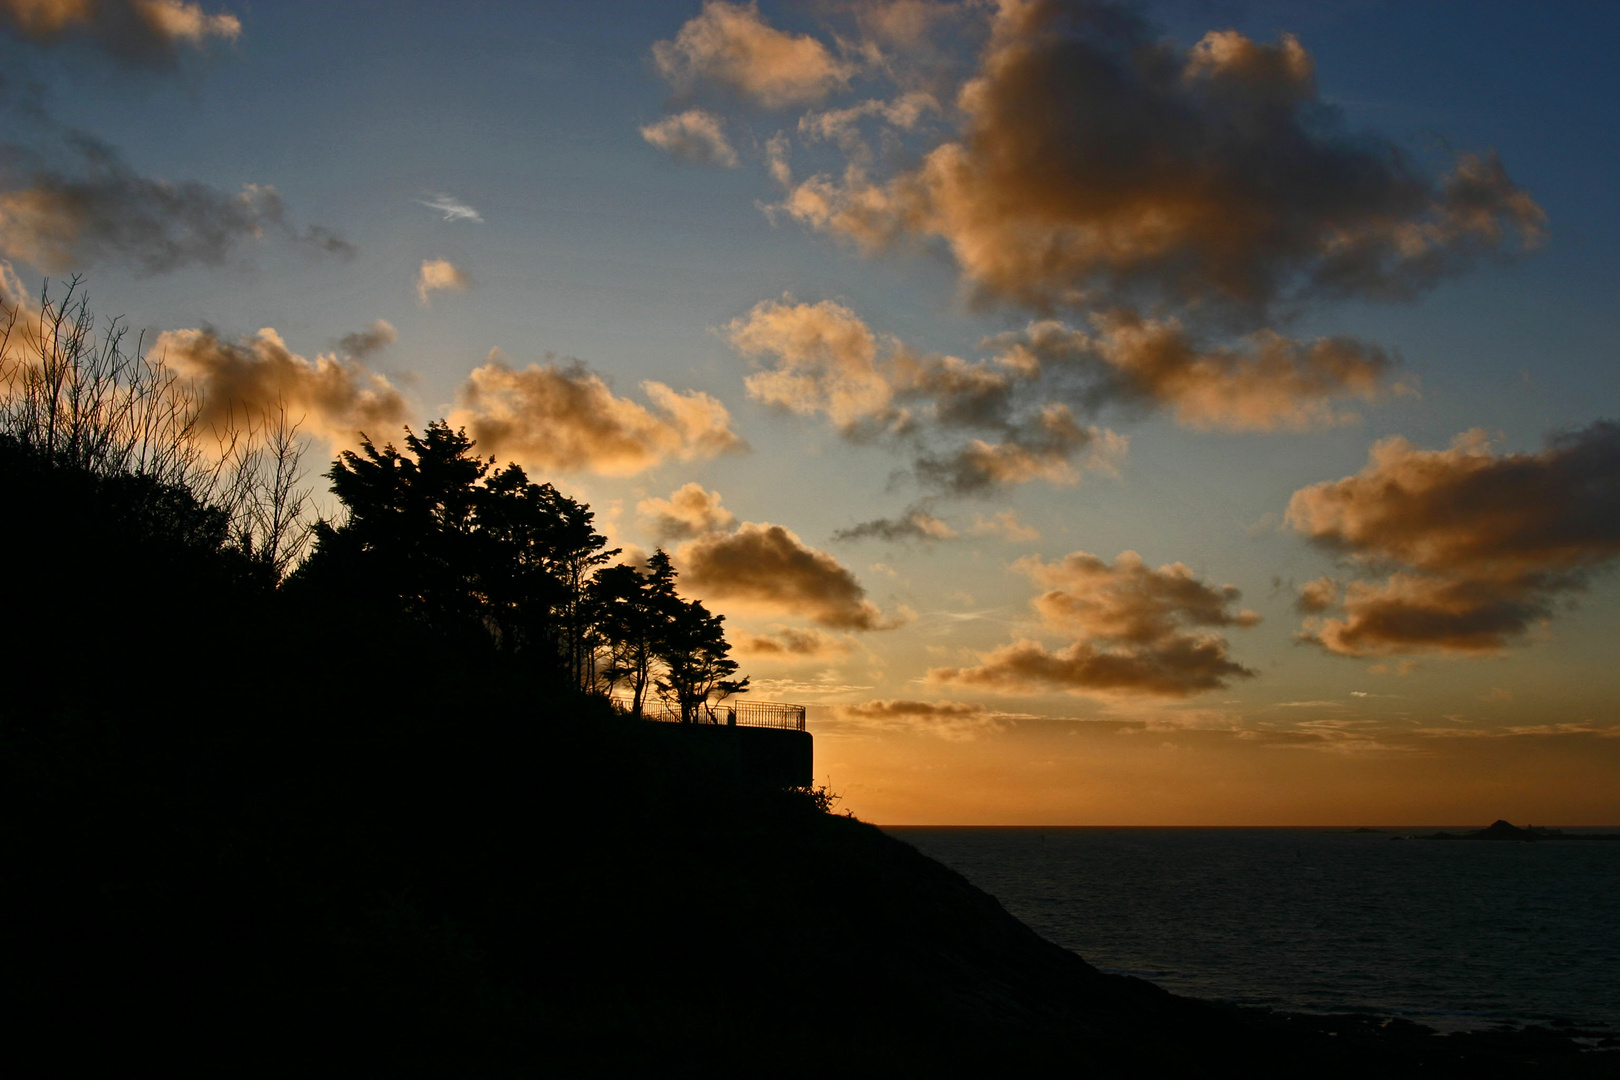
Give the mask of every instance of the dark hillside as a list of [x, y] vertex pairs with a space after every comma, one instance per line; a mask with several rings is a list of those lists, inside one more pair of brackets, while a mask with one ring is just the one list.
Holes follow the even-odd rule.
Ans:
[[280, 588], [223, 545], [207, 509], [179, 497], [47, 467], [0, 447], [8, 610], [0, 646], [8, 695], [0, 737], [4, 945], [0, 993], [16, 1075], [81, 1072], [95, 1064], [180, 1071], [467, 1075], [856, 1075], [932, 1073], [1194, 1075], [1392, 1072], [1430, 1057], [1425, 1075], [1479, 1075], [1482, 1066], [1371, 1030], [1332, 1039], [1284, 1018], [1246, 1018], [1097, 971], [1039, 938], [959, 876], [864, 823], [822, 812], [804, 795], [752, 786], [689, 743], [623, 719], [511, 656], [319, 589]]

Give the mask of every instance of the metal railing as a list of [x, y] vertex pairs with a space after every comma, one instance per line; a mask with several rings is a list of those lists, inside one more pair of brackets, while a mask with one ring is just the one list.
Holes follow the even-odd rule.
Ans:
[[[695, 721], [699, 723], [726, 726], [757, 727], [804, 731], [806, 706], [802, 705], [742, 699], [730, 699], [715, 705], [705, 704], [698, 709]], [[666, 722], [679, 722], [683, 719], [677, 702], [652, 696], [643, 700], [641, 713], [642, 719]], [[608, 696], [611, 706], [621, 714], [631, 714], [634, 699], [629, 694], [615, 693]]]

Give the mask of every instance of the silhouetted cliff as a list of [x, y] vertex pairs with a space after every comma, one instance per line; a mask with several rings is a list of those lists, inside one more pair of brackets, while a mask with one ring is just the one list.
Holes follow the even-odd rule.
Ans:
[[1572, 1063], [1558, 1039], [1483, 1049], [1362, 1018], [1305, 1019], [1242, 1013], [1173, 997], [1137, 980], [1106, 976], [1031, 932], [958, 875], [867, 824], [819, 811], [804, 795], [758, 787], [705, 755], [702, 744], [662, 738], [487, 647], [311, 590], [281, 589], [212, 541], [206, 507], [156, 502], [106, 481], [13, 462], [0, 475], [12, 617], [0, 633], [7, 697], [0, 734], [3, 936], [0, 993], [16, 1075], [77, 1072], [94, 1065], [224, 1073], [340, 1071], [368, 1075], [835, 1075], [1080, 1072], [1096, 1075], [1371, 1074], [1479, 1075], [1525, 1054]]

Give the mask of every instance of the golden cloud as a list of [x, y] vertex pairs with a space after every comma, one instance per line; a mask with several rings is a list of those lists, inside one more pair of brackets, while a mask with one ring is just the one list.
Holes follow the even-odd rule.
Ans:
[[[1022, 409], [1014, 397], [1020, 384], [1040, 376], [1041, 368], [1029, 345], [1020, 342], [992, 361], [971, 363], [952, 356], [919, 353], [888, 335], [875, 334], [850, 308], [832, 301], [799, 304], [786, 295], [781, 301], [764, 301], [723, 328], [729, 343], [762, 366], [745, 380], [752, 398], [803, 415], [824, 414], [845, 436], [859, 440], [882, 435], [922, 439], [927, 433], [974, 429], [993, 434], [996, 439], [976, 438], [948, 450], [925, 450], [913, 463], [918, 480], [939, 491], [959, 495], [983, 494], [1003, 486], [1042, 480], [1057, 484], [1075, 484], [1083, 470], [1115, 474], [1128, 451], [1128, 438], [1111, 431], [1077, 423], [1069, 406], [1059, 401]], [[938, 528], [919, 530], [913, 521], [907, 529], [912, 536], [942, 536]]]
[[1050, 402], [1040, 410], [1032, 423], [1016, 429], [1008, 440], [994, 444], [978, 438], [947, 454], [920, 456], [914, 465], [918, 476], [925, 484], [952, 495], [984, 494], [1001, 487], [1041, 480], [1060, 485], [1076, 484], [1084, 470], [1117, 476], [1128, 450], [1128, 437], [1106, 429], [1079, 426], [1067, 405]]
[[1180, 562], [1150, 570], [1136, 552], [1123, 552], [1112, 566], [1094, 555], [1077, 551], [1052, 564], [1033, 555], [1014, 562], [1013, 568], [1050, 589], [1032, 603], [1047, 625], [1088, 636], [1135, 644], [1150, 643], [1177, 634], [1179, 625], [1251, 627], [1261, 621], [1256, 613], [1246, 610], [1233, 613], [1226, 609], [1242, 597], [1233, 586], [1213, 586], [1199, 581], [1191, 569]]
[[1069, 635], [1072, 643], [1054, 651], [1036, 640], [1023, 639], [981, 655], [975, 668], [932, 668], [926, 676], [929, 682], [1024, 694], [1056, 690], [1101, 695], [1184, 697], [1226, 686], [1230, 680], [1257, 674], [1229, 659], [1226, 640], [1207, 628], [1250, 627], [1261, 621], [1254, 612], [1228, 610], [1241, 598], [1237, 588], [1206, 584], [1180, 562], [1151, 570], [1135, 552], [1125, 551], [1111, 565], [1095, 556], [1078, 551], [1053, 564], [1034, 557], [1019, 560], [1013, 567], [1038, 583], [1052, 586], [1031, 603], [1047, 629]]
[[1304, 637], [1338, 654], [1359, 656], [1435, 650], [1471, 654], [1496, 652], [1536, 622], [1551, 616], [1556, 596], [1580, 590], [1594, 570], [1620, 556], [1620, 426], [1602, 420], [1586, 429], [1554, 437], [1540, 453], [1496, 454], [1483, 431], [1465, 432], [1447, 450], [1426, 452], [1397, 437], [1374, 445], [1367, 466], [1357, 475], [1300, 489], [1291, 496], [1286, 521], [1316, 544], [1363, 564], [1404, 566], [1382, 583], [1351, 582], [1343, 595], [1344, 616], [1308, 621]]
[[0, 24], [40, 44], [51, 44], [76, 36], [94, 41], [122, 62], [159, 67], [174, 65], [180, 47], [204, 48], [212, 39], [235, 43], [243, 29], [237, 17], [228, 13], [210, 14], [200, 4], [183, 0], [0, 0]]
[[953, 741], [968, 741], [1006, 729], [1008, 715], [987, 710], [982, 706], [961, 702], [900, 699], [879, 699], [855, 704], [840, 704], [829, 707], [832, 719], [845, 724], [884, 731], [902, 731], [925, 734]]
[[725, 135], [722, 120], [713, 114], [700, 109], [690, 109], [641, 127], [640, 132], [647, 142], [681, 160], [719, 165], [730, 168], [738, 165], [738, 156]]
[[662, 383], [649, 381], [640, 384], [653, 408], [614, 395], [602, 378], [577, 361], [563, 368], [549, 362], [514, 371], [494, 352], [486, 364], [472, 371], [457, 393], [457, 406], [448, 418], [452, 425], [466, 428], [483, 453], [514, 459], [542, 470], [586, 471], [615, 476], [632, 475], [673, 458], [685, 461], [742, 451], [747, 445], [730, 430], [730, 414], [719, 400], [698, 391], [679, 393]]
[[1086, 370], [1095, 378], [1084, 394], [1092, 405], [1113, 402], [1169, 407], [1180, 424], [1194, 429], [1266, 432], [1281, 430], [1300, 431], [1335, 426], [1357, 418], [1340, 410], [1336, 403], [1345, 397], [1373, 401], [1388, 393], [1410, 392], [1404, 384], [1386, 385], [1395, 363], [1382, 350], [1352, 338], [1337, 337], [1301, 342], [1266, 329], [1252, 333], [1240, 348], [1216, 347], [1199, 342], [1175, 319], [1154, 320], [1124, 308], [1090, 316], [1095, 334], [1077, 330], [1051, 320], [1031, 324], [1024, 332], [996, 339], [1021, 361]]
[[416, 284], [416, 289], [419, 301], [425, 305], [429, 302], [431, 293], [441, 291], [464, 292], [470, 287], [471, 279], [466, 273], [447, 260], [423, 260], [419, 269]]
[[934, 27], [958, 14], [967, 5], [939, 0], [874, 0], [856, 8], [856, 15], [865, 34], [873, 41], [904, 48], [915, 47], [924, 41]]
[[396, 429], [407, 420], [409, 409], [403, 393], [381, 374], [368, 370], [358, 359], [319, 354], [312, 360], [293, 353], [274, 329], [265, 327], [252, 337], [229, 343], [207, 329], [168, 330], [157, 337], [148, 352], [195, 386], [201, 406], [200, 425], [220, 431], [284, 410], [291, 422], [302, 424], [301, 431], [339, 447], [354, 445], [360, 432]]
[[[1091, 316], [1091, 333], [1048, 319], [984, 342], [1000, 351], [989, 362], [969, 362], [953, 356], [919, 353], [890, 336], [874, 333], [849, 307], [830, 301], [807, 305], [786, 298], [761, 303], [723, 329], [731, 345], [763, 367], [746, 378], [750, 397], [804, 415], [825, 414], [844, 434], [864, 438], [881, 431], [908, 433], [925, 421], [940, 427], [1015, 432], [1016, 395], [1050, 371], [1058, 373], [1057, 394], [1070, 397], [1088, 411], [1110, 404], [1169, 408], [1180, 423], [1189, 428], [1263, 432], [1331, 427], [1358, 418], [1339, 406], [1344, 399], [1376, 400], [1388, 394], [1411, 392], [1405, 384], [1389, 382], [1395, 363], [1383, 350], [1346, 336], [1299, 341], [1265, 329], [1252, 334], [1237, 348], [1202, 343], [1176, 319], [1148, 319], [1124, 307]], [[986, 482], [1011, 475], [1067, 480], [1066, 453], [1000, 452], [1009, 461], [999, 468], [987, 441], [971, 453], [982, 461]], [[1039, 422], [1055, 431], [1055, 412]], [[1013, 439], [1014, 447], [1031, 450], [1024, 440]]]
[[1301, 585], [1295, 604], [1300, 611], [1309, 614], [1318, 614], [1331, 608], [1338, 600], [1339, 591], [1337, 583], [1330, 577], [1324, 576]]
[[982, 295], [1035, 308], [1111, 306], [1147, 300], [1263, 324], [1275, 305], [1346, 296], [1411, 297], [1485, 256], [1526, 250], [1542, 240], [1545, 215], [1491, 154], [1460, 156], [1448, 176], [1427, 176], [1397, 146], [1371, 133], [1350, 131], [1317, 93], [1311, 57], [1292, 35], [1268, 45], [1222, 30], [1183, 50], [1127, 9], [1045, 0], [1010, 0], [997, 6], [978, 70], [956, 95], [962, 130], [926, 151], [917, 167], [874, 179], [862, 158], [851, 158], [840, 178], [820, 173], [794, 183], [779, 154], [786, 191], [778, 209], [812, 227], [849, 237], [872, 250], [906, 237], [940, 240], [950, 250], [967, 284]]
[[833, 90], [846, 85], [855, 68], [835, 58], [822, 43], [807, 35], [795, 35], [775, 29], [762, 18], [755, 3], [732, 4], [721, 0], [705, 0], [701, 13], [684, 24], [672, 41], [658, 41], [652, 48], [657, 69], [678, 90], [686, 94], [705, 84], [718, 87], [769, 108], [819, 101]]
[[1009, 541], [1021, 543], [1039, 540], [1041, 536], [1039, 530], [1022, 521], [1014, 510], [1003, 510], [987, 518], [982, 515], [975, 515], [975, 520], [969, 531], [972, 535], [1000, 535]]
[[676, 553], [683, 587], [700, 596], [768, 611], [800, 616], [830, 629], [867, 631], [895, 628], [901, 622], [887, 617], [870, 601], [855, 575], [830, 554], [811, 547], [782, 525], [746, 522], [732, 533], [708, 533], [680, 547]]
[[846, 640], [823, 631], [810, 628], [779, 627], [771, 633], [762, 635], [745, 632], [735, 633], [732, 638], [734, 654], [761, 660], [770, 660], [793, 663], [826, 661], [847, 655], [852, 649]]
[[803, 415], [825, 414], [838, 428], [849, 433], [864, 422], [893, 420], [895, 414], [890, 405], [894, 391], [889, 377], [878, 368], [878, 338], [849, 307], [827, 300], [815, 304], [795, 303], [785, 295], [782, 301], [761, 301], [745, 316], [733, 320], [723, 329], [728, 342], [746, 357], [774, 357], [774, 366], [748, 375], [744, 383], [751, 398]]
[[1025, 376], [1004, 364], [964, 361], [954, 356], [918, 353], [895, 341], [890, 366], [892, 380], [898, 392], [915, 402], [925, 416], [941, 426], [1007, 430], [1011, 419], [1014, 387]]
[[870, 99], [853, 106], [803, 114], [798, 123], [798, 132], [809, 141], [827, 140], [836, 142], [848, 153], [864, 155], [870, 153], [860, 138], [859, 125], [863, 120], [876, 119], [888, 128], [908, 131], [916, 127], [925, 115], [941, 112], [940, 105], [932, 94], [922, 91], [909, 91], [891, 100]]
[[642, 500], [636, 505], [644, 523], [660, 540], [689, 539], [709, 532], [728, 529], [737, 522], [736, 516], [722, 506], [720, 493], [706, 491], [701, 485], [691, 482], [674, 491], [668, 499], [652, 498]]

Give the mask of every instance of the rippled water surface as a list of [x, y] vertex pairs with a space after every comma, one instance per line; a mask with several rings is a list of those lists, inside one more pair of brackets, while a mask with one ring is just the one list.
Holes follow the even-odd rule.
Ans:
[[1403, 1015], [1445, 1030], [1563, 1019], [1585, 1026], [1620, 1027], [1620, 842], [1499, 843], [1391, 841], [1392, 835], [1436, 828], [1369, 833], [1311, 829], [931, 828], [893, 827], [885, 830], [961, 873], [1036, 931], [1107, 971], [1139, 975], [1179, 994], [1308, 1011], [1367, 1011]]

